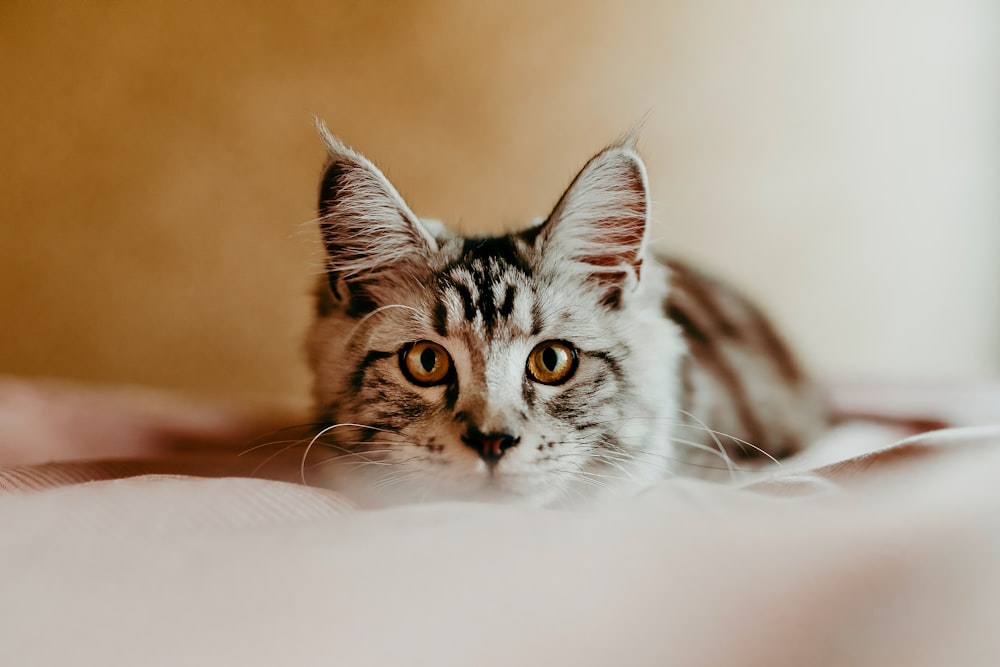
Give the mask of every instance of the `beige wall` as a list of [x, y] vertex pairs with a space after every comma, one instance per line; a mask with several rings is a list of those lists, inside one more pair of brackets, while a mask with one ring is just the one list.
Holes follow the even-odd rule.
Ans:
[[934, 377], [994, 373], [1000, 364], [1000, 146], [996, 3], [986, 0], [756, 1], [556, 3], [518, 2], [289, 2], [3, 3], [0, 7], [0, 146], [3, 152], [0, 207], [0, 371], [153, 384], [208, 395], [304, 398], [307, 382], [299, 341], [309, 316], [309, 290], [319, 255], [310, 221], [322, 151], [310, 125], [312, 113], [383, 166], [418, 212], [456, 222], [469, 230], [495, 230], [545, 212], [585, 158], [649, 111], [641, 142], [653, 180], [658, 245], [699, 259], [734, 278], [772, 307], [819, 370], [833, 376]]

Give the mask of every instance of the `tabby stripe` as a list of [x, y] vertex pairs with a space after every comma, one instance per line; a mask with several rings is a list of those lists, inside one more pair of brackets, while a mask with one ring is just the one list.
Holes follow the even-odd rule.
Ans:
[[475, 260], [480, 260], [483, 264], [494, 262], [506, 264], [518, 270], [525, 275], [531, 275], [532, 269], [521, 254], [513, 236], [500, 236], [498, 237], [474, 238], [465, 240], [461, 258], [459, 262], [469, 265], [473, 264]]
[[573, 422], [579, 419], [590, 414], [590, 410], [587, 410], [575, 404], [574, 397], [565, 395], [558, 401], [554, 401], [546, 405], [546, 412], [552, 417], [567, 422], [574, 423], [575, 430], [581, 430], [579, 426]]
[[464, 316], [465, 320], [471, 322], [475, 320], [476, 314], [476, 305], [474, 301], [470, 290], [465, 284], [455, 282], [453, 285], [463, 303]]
[[[665, 315], [678, 324], [684, 334], [694, 360], [708, 372], [713, 373], [726, 388], [738, 418], [744, 428], [745, 439], [757, 445], [763, 440], [764, 429], [751, 408], [747, 395], [739, 374], [725, 357], [722, 348], [726, 343], [714, 337], [734, 339], [730, 332], [732, 324], [724, 318], [717, 308], [714, 299], [709, 298], [705, 290], [690, 289], [692, 280], [682, 280], [674, 283], [663, 306]], [[688, 297], [693, 303], [683, 305], [676, 300]], [[698, 296], [704, 297], [699, 301]]]
[[331, 288], [327, 281], [320, 283], [316, 290], [316, 309], [318, 317], [322, 318], [331, 315], [335, 310], [337, 305]]
[[456, 377], [445, 386], [444, 396], [446, 409], [452, 411], [457, 403], [459, 392], [458, 382]]
[[584, 351], [583, 354], [589, 357], [601, 360], [607, 365], [618, 384], [624, 384], [625, 376], [620, 362], [610, 352], [603, 350], [598, 350], [594, 351]]
[[747, 314], [751, 322], [759, 343], [777, 368], [781, 376], [785, 381], [795, 384], [802, 382], [805, 378], [802, 369], [793, 357], [789, 349], [770, 322], [766, 319], [756, 307], [750, 307]]
[[532, 322], [531, 335], [536, 336], [541, 333], [543, 326], [543, 318], [540, 304], [536, 299], [532, 304], [531, 308]]
[[709, 344], [710, 340], [706, 332], [697, 324], [682, 310], [668, 299], [665, 308], [665, 315], [681, 328], [682, 332], [687, 339], [695, 341], [701, 344]]
[[390, 352], [371, 350], [365, 356], [349, 379], [349, 384], [355, 393], [359, 393], [364, 385], [365, 376], [368, 368], [378, 361], [394, 356], [395, 352]]
[[522, 386], [522, 391], [525, 402], [529, 408], [534, 408], [536, 401], [536, 390], [533, 382], [526, 377], [524, 378]]
[[506, 289], [504, 301], [500, 309], [500, 315], [504, 318], [509, 318], [513, 311], [514, 307], [514, 302], [516, 294], [516, 289], [514, 285], [508, 285]]
[[[613, 311], [620, 309], [622, 304], [623, 291], [620, 284], [614, 283], [608, 289], [600, 301], [601, 305]], [[608, 280], [624, 281], [626, 273], [617, 273], [601, 274], [602, 276], [606, 275]]]
[[[738, 312], [727, 312], [721, 307], [712, 290], [728, 290], [723, 286], [678, 263], [667, 262], [674, 277], [673, 286], [704, 307], [710, 319], [716, 323], [719, 334], [730, 339], [759, 347], [761, 353], [771, 360], [784, 380], [791, 383], [801, 382], [805, 379], [801, 368], [771, 323], [754, 304], [742, 298], [738, 300]], [[738, 327], [734, 320], [740, 322]]]
[[671, 271], [672, 279], [671, 283], [672, 291], [677, 291], [688, 296], [691, 300], [700, 307], [700, 311], [705, 314], [709, 323], [714, 323], [714, 332], [731, 339], [738, 340], [741, 336], [740, 328], [734, 324], [730, 317], [731, 313], [725, 312], [716, 299], [713, 290], [714, 286], [709, 278], [700, 275], [684, 266], [672, 262], [667, 264]]
[[715, 346], [696, 343], [691, 346], [692, 355], [697, 363], [709, 372], [714, 373], [726, 388], [739, 421], [743, 424], [744, 434], [742, 438], [758, 446], [763, 446], [764, 438], [764, 429], [751, 407], [745, 389], [740, 380], [740, 375], [724, 357], [719, 348]]
[[[404, 426], [406, 423], [422, 416], [428, 407], [426, 403], [414, 395], [411, 396], [415, 399], [410, 401], [397, 399], [388, 404], [391, 406], [391, 411], [381, 411], [377, 413], [378, 418], [383, 420], [400, 422], [397, 427]], [[399, 417], [405, 417], [405, 420], [400, 421]]]
[[489, 334], [493, 332], [497, 322], [498, 310], [496, 304], [493, 291], [493, 286], [497, 278], [483, 271], [473, 273], [473, 279], [479, 295], [478, 309], [482, 317], [483, 324]]
[[355, 318], [359, 318], [373, 311], [377, 308], [377, 304], [375, 300], [368, 291], [368, 283], [363, 281], [349, 282], [347, 286], [348, 294], [348, 307], [346, 313], [349, 317]]
[[432, 311], [432, 321], [435, 332], [442, 337], [447, 337], [447, 308], [445, 304], [440, 298], [440, 295]]

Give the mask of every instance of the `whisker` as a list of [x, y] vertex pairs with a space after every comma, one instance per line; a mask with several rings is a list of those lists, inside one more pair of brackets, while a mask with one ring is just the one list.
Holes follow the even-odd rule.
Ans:
[[305, 439], [295, 439], [293, 440], [280, 440], [267, 442], [256, 445], [238, 453], [237, 456], [243, 456], [258, 449], [283, 444], [293, 443], [294, 444], [305, 444]]
[[665, 454], [635, 449], [626, 449], [609, 442], [601, 442], [606, 448], [601, 455], [607, 456], [609, 451], [618, 455], [618, 461], [637, 462], [646, 465], [653, 464], [660, 468], [661, 473], [677, 474], [665, 466], [668, 462], [678, 465], [709, 470], [725, 470], [731, 473], [738, 472], [749, 472], [738, 467], [717, 450], [700, 443], [679, 439], [673, 439], [679, 444], [684, 444], [713, 455], [727, 462], [727, 467], [715, 466], [700, 464], [681, 458], [669, 456]]
[[703, 451], [720, 459], [726, 464], [727, 469], [733, 470], [735, 465], [729, 456], [722, 450], [714, 448], [698, 442], [682, 438], [672, 438], [670, 442], [685, 445], [699, 451]]
[[[729, 455], [726, 447], [722, 444], [720, 437], [727, 438], [745, 447], [761, 453], [780, 467], [782, 463], [763, 449], [745, 440], [727, 433], [710, 428], [696, 416], [685, 411], [680, 411], [693, 419], [702, 423], [696, 424], [670, 417], [621, 416], [593, 422], [593, 426], [605, 426], [619, 422], [624, 422], [640, 420], [653, 422], [660, 421], [669, 423], [673, 425], [708, 433], [715, 445], [715, 449], [675, 435], [671, 437], [671, 442], [681, 444], [713, 454], [727, 464], [725, 468], [694, 463], [687, 460], [673, 457], [663, 457], [664, 459], [674, 461], [682, 465], [699, 468], [725, 470], [729, 471], [731, 477], [736, 472], [749, 472], [747, 470], [737, 466]], [[639, 438], [646, 437], [641, 435], [629, 436], [620, 435], [617, 429], [614, 434], [618, 439]]]
[[[258, 434], [249, 439], [252, 442], [258, 441], [265, 438], [281, 433], [296, 429], [309, 428], [319, 426], [324, 422], [307, 422], [309, 423], [294, 424]], [[249, 452], [268, 445], [281, 443], [289, 441], [277, 441], [273, 442], [267, 442], [255, 445], [237, 454], [239, 457]]]
[[[306, 471], [306, 461], [313, 445], [325, 434], [341, 427], [353, 427], [365, 429], [369, 429], [381, 432], [397, 434], [395, 432], [387, 429], [360, 424], [345, 422], [327, 426], [318, 432], [309, 442], [306, 446], [302, 459], [300, 467], [300, 476], [303, 484], [308, 486], [305, 473]], [[322, 443], [327, 445], [330, 443]]]
[[311, 465], [309, 469], [314, 469], [320, 466], [353, 456], [361, 458], [361, 461], [348, 462], [348, 464], [357, 466], [372, 465], [391, 467], [397, 467], [415, 460], [419, 460], [423, 457], [415, 456], [394, 460], [377, 460], [364, 457], [366, 454], [389, 453], [396, 450], [390, 449], [385, 449], [383, 450], [367, 450], [363, 452], [354, 452], [345, 450], [345, 453], [322, 460]]
[[611, 457], [606, 457], [598, 450], [590, 453], [592, 459], [604, 464], [612, 466], [622, 472], [628, 479], [634, 479], [634, 475], [618, 462]]
[[303, 444], [302, 441], [291, 441], [292, 444], [289, 444], [277, 450], [258, 463], [251, 472], [250, 475], [252, 477], [256, 476], [259, 471], [268, 463], [286, 451], [295, 447]]
[[717, 434], [722, 435], [759, 452], [779, 466], [783, 465], [774, 457], [763, 449], [747, 441], [731, 435], [715, 431], [711, 429], [700, 419], [692, 413], [679, 409], [678, 411], [699, 422], [702, 427], [709, 432], [721, 447], [721, 445], [715, 437]]
[[410, 482], [419, 477], [419, 473], [410, 471], [412, 472], [406, 472], [396, 475], [388, 476], [374, 483], [371, 488], [374, 490], [386, 490], [394, 486], [398, 486]]
[[350, 457], [355, 457], [361, 459], [358, 463], [368, 463], [382, 465], [394, 465], [396, 462], [368, 458], [368, 454], [380, 454], [389, 453], [393, 451], [392, 449], [369, 450], [362, 452], [353, 451], [346, 448], [333, 447], [336, 449], [340, 449], [342, 453], [324, 459], [311, 465], [309, 469], [314, 469], [318, 467], [332, 462]]
[[575, 481], [586, 484], [590, 486], [604, 490], [610, 490], [611, 486], [597, 479], [593, 479], [585, 475], [580, 471], [573, 472], [567, 471], [563, 471], [564, 474], [568, 474], [569, 477]]
[[590, 471], [580, 470], [572, 474], [588, 476], [588, 478], [605, 479], [619, 480], [618, 476], [595, 473]]

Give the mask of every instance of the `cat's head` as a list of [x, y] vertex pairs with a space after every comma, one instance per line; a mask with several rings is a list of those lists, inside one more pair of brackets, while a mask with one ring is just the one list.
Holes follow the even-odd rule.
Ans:
[[649, 201], [645, 167], [632, 145], [619, 144], [602, 151], [587, 163], [544, 222], [519, 232], [497, 237], [465, 238], [415, 216], [391, 184], [372, 163], [324, 132], [329, 154], [320, 192], [320, 223], [328, 267], [319, 287], [318, 316], [308, 340], [317, 412], [328, 428], [321, 438], [331, 446], [329, 470], [338, 485], [390, 501], [453, 498], [506, 499], [545, 504], [646, 483], [661, 470], [676, 393], [676, 365], [683, 351], [677, 335], [660, 314], [665, 282], [660, 265], [644, 260]]

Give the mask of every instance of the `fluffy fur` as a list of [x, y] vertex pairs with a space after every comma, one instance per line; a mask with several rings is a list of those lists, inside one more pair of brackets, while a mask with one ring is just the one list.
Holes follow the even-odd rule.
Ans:
[[[645, 166], [630, 141], [612, 146], [590, 159], [543, 223], [500, 237], [466, 238], [415, 216], [383, 174], [369, 161], [322, 130], [330, 154], [320, 191], [321, 230], [329, 264], [318, 289], [318, 314], [308, 342], [321, 440], [336, 452], [324, 469], [331, 484], [373, 503], [439, 499], [493, 499], [548, 505], [640, 490], [665, 475], [723, 466], [739, 453], [784, 455], [796, 451], [822, 424], [822, 408], [811, 386], [761, 314], [737, 294], [678, 264], [651, 257], [646, 248], [649, 199]], [[418, 341], [431, 341], [446, 350], [452, 366], [446, 381], [426, 387], [412, 381], [403, 368], [405, 350]], [[576, 351], [575, 372], [558, 384], [539, 383], [527, 370], [529, 354], [548, 341], [559, 341]]]

